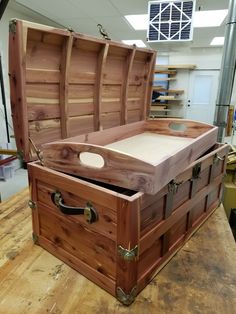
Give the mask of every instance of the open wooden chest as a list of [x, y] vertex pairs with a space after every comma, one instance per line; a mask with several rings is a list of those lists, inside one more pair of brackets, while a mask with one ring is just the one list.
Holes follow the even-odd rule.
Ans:
[[[225, 159], [228, 149], [227, 145], [215, 144], [217, 128], [193, 121], [163, 120], [145, 120], [149, 109], [153, 71], [156, 56], [153, 51], [131, 47], [110, 41], [104, 41], [67, 31], [21, 21], [12, 21], [10, 25], [10, 65], [11, 103], [17, 146], [26, 162], [37, 158], [35, 151], [41, 160], [28, 164], [31, 193], [30, 205], [32, 209], [34, 241], [126, 304], [132, 303], [137, 295], [219, 204], [225, 167]], [[102, 166], [95, 165], [90, 156], [81, 157], [81, 153], [96, 155], [97, 163], [102, 156]], [[139, 151], [131, 154], [125, 149], [140, 145]], [[175, 148], [169, 148], [162, 154], [162, 148], [168, 145]], [[149, 151], [144, 157], [142, 150]], [[43, 149], [43, 154], [39, 153], [38, 148]], [[153, 159], [148, 159], [148, 155], [154, 155]]]

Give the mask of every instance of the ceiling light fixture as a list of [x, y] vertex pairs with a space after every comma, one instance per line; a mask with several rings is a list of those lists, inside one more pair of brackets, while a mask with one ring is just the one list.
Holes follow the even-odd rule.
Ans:
[[193, 23], [193, 27], [197, 28], [200, 27], [216, 27], [221, 25], [228, 13], [228, 10], [210, 10], [208, 11], [195, 11], [194, 16]]
[[[215, 27], [220, 26], [226, 17], [228, 13], [227, 9], [223, 10], [217, 10], [199, 11], [195, 11], [194, 14], [193, 23], [193, 27], [197, 28], [198, 27]], [[132, 27], [136, 30], [147, 30], [148, 26], [148, 14], [139, 14], [137, 15], [125, 15], [126, 20], [127, 20]]]
[[126, 15], [125, 17], [126, 19], [132, 27], [136, 30], [147, 30], [148, 26], [148, 14], [140, 14], [138, 15]]
[[220, 46], [224, 45], [224, 37], [214, 37], [211, 42], [210, 45], [215, 46]]
[[136, 45], [138, 47], [142, 47], [140, 48], [145, 47], [146, 47], [145, 43], [141, 40], [122, 40], [123, 43], [129, 45]]

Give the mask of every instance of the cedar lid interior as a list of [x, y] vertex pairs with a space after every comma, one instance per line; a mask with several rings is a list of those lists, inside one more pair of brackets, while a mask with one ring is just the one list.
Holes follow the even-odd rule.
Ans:
[[17, 148], [23, 155], [24, 161], [34, 160], [35, 156], [32, 141], [39, 150], [42, 144], [61, 139], [143, 120], [147, 117], [151, 98], [151, 90], [155, 60], [156, 56], [154, 51], [126, 45], [108, 40], [98, 39], [69, 31], [54, 28], [19, 20], [12, 20], [10, 24], [9, 41], [9, 61], [11, 96], [11, 104]]

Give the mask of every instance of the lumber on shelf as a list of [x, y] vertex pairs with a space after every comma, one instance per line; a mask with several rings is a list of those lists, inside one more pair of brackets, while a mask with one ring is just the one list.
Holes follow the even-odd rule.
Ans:
[[196, 65], [194, 64], [184, 64], [174, 65], [170, 65], [166, 64], [168, 65], [156, 65], [155, 71], [161, 69], [187, 69], [192, 70], [196, 68]]
[[155, 91], [171, 94], [177, 94], [175, 95], [179, 94], [183, 94], [184, 92], [184, 90], [178, 89], [180, 90], [175, 89], [177, 90], [168, 90], [164, 88], [161, 86], [153, 86], [153, 90]]

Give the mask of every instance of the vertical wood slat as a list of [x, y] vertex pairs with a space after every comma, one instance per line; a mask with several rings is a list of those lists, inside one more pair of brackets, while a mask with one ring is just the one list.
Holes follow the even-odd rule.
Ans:
[[36, 204], [36, 208], [31, 210], [32, 212], [32, 227], [34, 236], [39, 236], [40, 232], [40, 228], [38, 211], [37, 206], [37, 188], [36, 184], [37, 180], [36, 181], [37, 175], [36, 173], [35, 175], [35, 171], [37, 171], [37, 170], [33, 165], [29, 163], [27, 167], [28, 171], [29, 182], [30, 196], [31, 201], [35, 202]]
[[17, 136], [16, 137], [16, 142], [18, 151], [21, 151], [24, 160], [28, 161], [30, 158], [30, 148], [28, 138], [29, 138], [28, 121], [28, 113], [26, 104], [25, 85], [26, 85], [25, 78], [26, 47], [26, 42], [27, 28], [23, 27], [22, 22], [20, 21], [11, 21], [10, 27], [9, 40], [9, 60], [12, 60], [9, 63], [10, 90], [11, 96], [11, 106], [13, 121], [14, 128], [14, 132]]
[[102, 129], [101, 120], [101, 109], [102, 93], [103, 79], [104, 67], [106, 62], [109, 46], [108, 42], [106, 44], [102, 46], [102, 48], [99, 53], [98, 57], [96, 81], [95, 85], [94, 96], [94, 131], [98, 131]]
[[69, 137], [68, 112], [68, 93], [69, 85], [68, 81], [69, 69], [71, 57], [73, 42], [73, 37], [74, 36], [70, 35], [68, 37], [64, 39], [64, 42], [62, 50], [61, 66], [60, 73], [60, 94], [59, 99], [60, 109], [61, 131], [61, 135], [63, 139]]
[[150, 58], [151, 58], [148, 71], [145, 89], [145, 92], [143, 102], [143, 109], [142, 113], [141, 120], [145, 120], [149, 115], [151, 105], [152, 93], [152, 88], [154, 76], [154, 71], [156, 59], [156, 53], [152, 54]]
[[[171, 216], [173, 207], [173, 199], [174, 195], [173, 191], [169, 191], [167, 195], [166, 196], [165, 208], [164, 213], [164, 217], [162, 218], [166, 219]], [[163, 233], [162, 240], [162, 256], [163, 256], [169, 251], [170, 235], [170, 230], [168, 230], [164, 235]]]
[[[190, 192], [189, 196], [191, 200], [195, 195], [197, 191], [197, 188], [198, 178], [193, 178], [192, 176], [190, 188]], [[193, 211], [191, 208], [189, 212], [187, 215], [187, 230], [191, 228], [192, 227], [193, 219]]]
[[135, 55], [136, 51], [136, 47], [134, 46], [132, 50], [129, 52], [125, 63], [124, 74], [124, 78], [122, 88], [121, 110], [121, 125], [127, 124], [127, 106], [128, 92], [130, 75], [132, 68]]
[[[117, 222], [117, 248], [119, 245], [126, 249], [133, 249], [137, 245], [139, 245], [140, 231], [140, 200], [136, 200], [131, 202], [121, 199], [118, 199]], [[129, 294], [137, 284], [137, 275], [138, 257], [134, 260], [130, 261], [124, 260], [124, 258], [119, 254], [117, 249], [117, 260], [116, 281], [116, 290], [119, 286], [126, 294]]]

